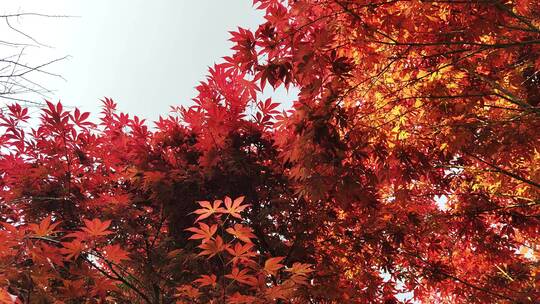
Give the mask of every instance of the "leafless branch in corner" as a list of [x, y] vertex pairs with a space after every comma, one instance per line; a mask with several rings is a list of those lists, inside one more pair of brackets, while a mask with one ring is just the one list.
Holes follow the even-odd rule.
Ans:
[[28, 12], [7, 14], [0, 15], [0, 23], [4, 23], [13, 38], [9, 39], [0, 39], [0, 50], [4, 57], [0, 57], [0, 108], [11, 102], [18, 102], [28, 106], [42, 106], [43, 99], [50, 99], [53, 90], [49, 89], [43, 82], [47, 81], [47, 77], [56, 78], [65, 80], [61, 75], [51, 71], [51, 66], [70, 57], [65, 56], [39, 62], [37, 62], [33, 56], [37, 48], [52, 48], [18, 27], [22, 17], [41, 18], [66, 18], [74, 16], [60, 15], [52, 15]]

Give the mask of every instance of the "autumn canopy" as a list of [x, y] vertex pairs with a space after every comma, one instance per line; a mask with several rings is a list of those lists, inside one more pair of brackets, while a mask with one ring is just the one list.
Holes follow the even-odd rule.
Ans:
[[[49, 103], [36, 118], [18, 104], [9, 105], [0, 115], [0, 303], [456, 303], [540, 303], [540, 2], [532, 0], [378, 1], [364, 0], [255, 0], [255, 8], [265, 11], [265, 21], [254, 31], [240, 28], [230, 34], [234, 52], [208, 71], [191, 108], [174, 107], [171, 113], [153, 124], [117, 111], [115, 102], [105, 97], [100, 115], [63, 108], [60, 103]], [[285, 88], [300, 91], [290, 110], [277, 100], [261, 98], [263, 91]]]

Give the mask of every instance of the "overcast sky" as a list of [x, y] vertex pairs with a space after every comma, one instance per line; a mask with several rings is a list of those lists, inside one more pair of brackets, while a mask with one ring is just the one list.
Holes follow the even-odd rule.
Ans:
[[[76, 0], [2, 0], [1, 13], [33, 12], [57, 15], [81, 16], [74, 18], [59, 18], [23, 17], [11, 23], [45, 44], [54, 48], [27, 48], [25, 60], [39, 62], [70, 55], [69, 59], [54, 64], [48, 69], [63, 76], [67, 81], [48, 77], [38, 79], [48, 88], [56, 90], [50, 99], [93, 112], [98, 109], [101, 97], [108, 96], [118, 102], [121, 110], [154, 120], [161, 114], [167, 114], [170, 105], [188, 104], [196, 94], [194, 87], [204, 78], [208, 67], [230, 53], [229, 31], [234, 30], [237, 26], [255, 28], [263, 19], [261, 13], [253, 8], [251, 0], [152, 0], [94, 0], [90, 1]], [[285, 94], [279, 94], [277, 98], [286, 99]], [[8, 28], [0, 28], [4, 33]]]

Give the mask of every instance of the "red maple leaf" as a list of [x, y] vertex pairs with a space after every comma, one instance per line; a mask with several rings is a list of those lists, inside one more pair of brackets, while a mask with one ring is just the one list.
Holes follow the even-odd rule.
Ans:
[[47, 236], [54, 233], [54, 229], [60, 224], [60, 222], [56, 222], [51, 224], [51, 220], [52, 218], [50, 215], [44, 219], [38, 224], [31, 223], [28, 225], [30, 230], [35, 233], [35, 235], [40, 237]]
[[216, 275], [213, 274], [209, 275], [203, 275], [199, 278], [193, 282], [199, 284], [200, 287], [207, 286], [215, 286], [217, 283], [217, 279]]
[[118, 264], [122, 261], [130, 259], [127, 252], [120, 247], [120, 245], [116, 244], [114, 245], [109, 245], [105, 246], [102, 250], [104, 253], [107, 260], [111, 261]]
[[280, 263], [284, 258], [285, 257], [273, 257], [271, 258], [270, 258], [265, 261], [264, 270], [268, 273], [274, 275], [276, 274], [277, 270], [281, 269], [284, 265]]
[[87, 234], [87, 235], [92, 237], [105, 236], [113, 233], [112, 232], [112, 231], [106, 229], [110, 226], [112, 220], [107, 220], [102, 222], [101, 220], [96, 218], [97, 219], [90, 220], [84, 219], [85, 227], [81, 228], [81, 230]]
[[65, 255], [67, 260], [72, 259], [76, 259], [80, 254], [82, 252], [85, 250], [86, 246], [81, 240], [77, 239], [74, 240], [70, 242], [66, 242], [62, 243], [63, 248], [60, 249], [60, 252]]

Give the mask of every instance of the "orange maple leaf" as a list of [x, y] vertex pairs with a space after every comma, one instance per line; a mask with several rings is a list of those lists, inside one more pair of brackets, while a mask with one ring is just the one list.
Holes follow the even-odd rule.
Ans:
[[203, 208], [199, 209], [196, 210], [192, 213], [199, 214], [199, 216], [195, 221], [195, 223], [199, 221], [200, 220], [207, 218], [213, 214], [217, 213], [221, 213], [225, 212], [225, 209], [221, 208], [222, 201], [220, 200], [215, 200], [213, 204], [213, 205], [208, 201], [199, 201], [198, 204]]
[[37, 262], [45, 264], [63, 265], [64, 261], [64, 257], [61, 253], [61, 249], [54, 246], [49, 245], [44, 242], [41, 242], [37, 244], [32, 248], [28, 250], [34, 262]]
[[311, 264], [295, 262], [292, 266], [292, 267], [285, 270], [288, 272], [290, 272], [297, 275], [307, 276], [310, 273], [314, 271], [311, 267], [313, 266]]
[[213, 274], [209, 275], [203, 275], [198, 279], [197, 279], [193, 282], [199, 284], [200, 287], [207, 286], [215, 286], [217, 283], [217, 279], [216, 275]]
[[200, 295], [200, 291], [196, 288], [192, 286], [188, 285], [183, 285], [176, 288], [177, 292], [174, 296], [181, 297], [185, 296], [192, 299], [198, 298]]
[[231, 260], [232, 263], [235, 264], [239, 262], [246, 261], [251, 261], [251, 257], [255, 257], [257, 254], [254, 252], [250, 250], [254, 245], [251, 243], [247, 243], [243, 245], [237, 242], [234, 247], [235, 248], [229, 248], [225, 249], [234, 257]]
[[226, 249], [227, 245], [224, 244], [223, 239], [219, 236], [217, 236], [215, 240], [212, 239], [206, 242], [205, 242], [198, 246], [200, 248], [204, 250], [202, 252], [198, 254], [199, 256], [204, 255], [208, 255], [208, 259], [212, 257], [218, 253]]
[[281, 269], [284, 265], [279, 263], [285, 258], [283, 257], [274, 257], [266, 260], [265, 263], [264, 270], [268, 273], [274, 275], [276, 274], [277, 270]]
[[29, 224], [29, 228], [36, 236], [43, 237], [54, 233], [55, 231], [54, 229], [61, 223], [59, 222], [53, 223], [51, 224], [52, 217], [50, 214], [49, 216], [42, 220], [39, 224], [35, 224], [33, 223]]
[[[6, 235], [7, 235], [14, 239], [21, 239], [25, 236], [25, 232], [24, 229], [19, 229], [19, 227], [17, 227], [9, 223], [4, 222], [0, 222], [0, 224], [6, 231]], [[3, 237], [3, 242], [4, 242], [8, 243], [5, 241], [5, 237]]]
[[66, 242], [62, 243], [63, 247], [63, 248], [60, 249], [60, 252], [66, 255], [66, 259], [70, 259], [72, 258], [76, 259], [79, 255], [85, 248], [85, 245], [78, 239], [76, 239], [70, 242]]
[[111, 225], [111, 220], [102, 221], [99, 219], [88, 220], [84, 219], [85, 226], [81, 230], [87, 233], [89, 236], [94, 237], [110, 235], [113, 232], [106, 229]]
[[103, 253], [104, 251], [106, 257], [108, 260], [118, 264], [119, 263], [124, 260], [130, 260], [130, 259], [127, 252], [120, 247], [120, 245], [116, 244], [114, 245], [107, 245], [107, 246], [103, 248]]
[[244, 226], [240, 224], [236, 224], [231, 228], [227, 228], [226, 231], [230, 234], [236, 237], [240, 240], [247, 243], [252, 243], [251, 238], [256, 238], [256, 237], [252, 232], [251, 228]]
[[256, 303], [259, 299], [256, 297], [247, 295], [243, 295], [238, 292], [235, 292], [234, 294], [228, 297], [227, 302], [227, 303], [232, 304], [247, 304]]
[[251, 286], [256, 286], [258, 281], [257, 280], [254, 276], [249, 274], [247, 269], [241, 269], [241, 271], [238, 267], [234, 267], [231, 273], [224, 276], [240, 283], [242, 283]]
[[249, 206], [248, 204], [244, 205], [241, 205], [245, 197], [243, 196], [236, 198], [233, 202], [231, 198], [227, 196], [224, 201], [225, 201], [225, 204], [226, 210], [222, 212], [225, 213], [229, 214], [234, 217], [241, 219], [241, 215], [239, 213], [243, 211], [245, 208]]
[[290, 280], [296, 284], [305, 285], [307, 285], [307, 277], [310, 273], [314, 271], [311, 264], [295, 262], [292, 266], [292, 267], [285, 270], [286, 271], [292, 273]]
[[199, 223], [200, 228], [192, 227], [185, 229], [186, 230], [195, 233], [188, 239], [202, 239], [203, 243], [211, 239], [217, 230], [217, 225], [215, 224], [211, 226], [208, 225], [204, 223]]
[[267, 299], [274, 301], [278, 299], [281, 299], [286, 300], [290, 297], [291, 293], [293, 290], [290, 288], [285, 288], [287, 287], [281, 285], [277, 285], [269, 288], [265, 292]]
[[93, 296], [104, 297], [109, 293], [113, 291], [117, 291], [119, 289], [116, 282], [112, 280], [104, 278], [100, 278], [99, 280], [95, 280], [94, 282], [94, 286], [92, 287], [92, 291], [91, 293]]

